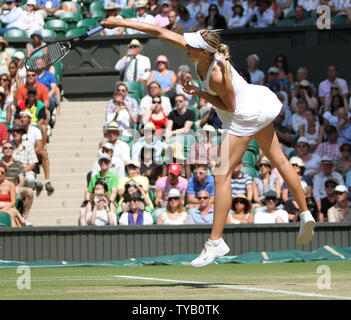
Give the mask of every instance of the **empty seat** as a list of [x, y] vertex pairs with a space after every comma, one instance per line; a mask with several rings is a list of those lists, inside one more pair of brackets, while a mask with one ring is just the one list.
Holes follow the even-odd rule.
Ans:
[[104, 8], [104, 2], [102, 1], [95, 1], [91, 3], [89, 7], [89, 11], [90, 13], [98, 11], [102, 11]]
[[4, 37], [7, 38], [28, 38], [28, 37], [27, 33], [23, 30], [17, 29], [9, 29], [11, 30], [7, 30], [4, 34]]
[[68, 25], [65, 21], [58, 19], [52, 19], [54, 20], [50, 20], [45, 23], [45, 28], [48, 29], [52, 30], [56, 32], [57, 36], [65, 36], [65, 35], [68, 30]]
[[44, 29], [41, 31], [43, 38], [49, 37], [53, 37], [53, 38], [57, 37], [57, 33], [53, 30], [48, 29]]
[[78, 21], [77, 25], [75, 26], [78, 28], [82, 28], [88, 30], [90, 30], [98, 26], [99, 24], [97, 20], [92, 18], [88, 18]]
[[86, 32], [86, 30], [82, 28], [73, 28], [75, 29], [68, 30], [65, 35], [65, 37], [70, 38], [78, 37], [84, 35]]
[[65, 11], [67, 12], [63, 12], [60, 16], [60, 19], [66, 22], [68, 26], [68, 29], [72, 29], [76, 27], [77, 22], [83, 19], [82, 13], [81, 12]]

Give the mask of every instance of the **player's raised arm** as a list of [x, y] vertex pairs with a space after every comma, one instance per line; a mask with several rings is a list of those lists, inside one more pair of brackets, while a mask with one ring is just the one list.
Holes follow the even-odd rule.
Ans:
[[135, 21], [128, 19], [122, 19], [115, 17], [111, 16], [105, 20], [100, 23], [104, 27], [111, 29], [118, 27], [122, 27], [134, 29], [151, 35], [156, 37], [162, 40], [175, 45], [181, 49], [185, 51], [186, 49], [186, 42], [183, 36], [177, 33], [167, 29], [151, 24]]

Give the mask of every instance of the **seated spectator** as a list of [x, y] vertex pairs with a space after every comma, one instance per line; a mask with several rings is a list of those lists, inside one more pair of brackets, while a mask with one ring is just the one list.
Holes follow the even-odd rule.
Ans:
[[309, 81], [305, 80], [302, 80], [302, 81], [295, 85], [295, 95], [291, 100], [291, 102], [290, 107], [293, 112], [297, 112], [298, 111], [297, 106], [297, 104], [300, 99], [304, 99], [306, 101], [308, 108], [309, 108], [313, 109], [317, 114], [318, 112], [319, 104], [317, 99], [313, 94], [313, 90], [311, 85]]
[[343, 109], [344, 110], [346, 114], [348, 114], [348, 110], [346, 110], [344, 102], [344, 100], [341, 94], [336, 94], [331, 97], [331, 100], [329, 110], [324, 111], [322, 115], [323, 119], [323, 123], [326, 128], [328, 125], [332, 125], [336, 127], [338, 126], [338, 118], [337, 113], [339, 109]]
[[189, 2], [186, 6], [186, 7], [188, 11], [191, 15], [197, 15], [197, 13], [200, 13], [206, 16], [208, 14], [208, 10], [209, 6], [207, 3], [200, 0], [191, 0], [193, 1], [189, 1]]
[[259, 58], [256, 54], [252, 54], [248, 56], [246, 60], [247, 61], [248, 71], [250, 74], [250, 79], [252, 84], [263, 85], [264, 85], [265, 76], [263, 72], [264, 71], [259, 70], [258, 67], [259, 62]]
[[[123, 18], [120, 14], [122, 8], [120, 3], [113, 2], [109, 2], [106, 6], [104, 3], [104, 10], [106, 17], [106, 19], [111, 16], [115, 17], [118, 19], [123, 19]], [[123, 27], [117, 27], [113, 29], [110, 29], [106, 28], [101, 31], [100, 35], [106, 36], [115, 35], [123, 35], [123, 34], [125, 30]], [[123, 79], [123, 81], [128, 81], [124, 79]]]
[[[189, 28], [190, 33], [191, 32], [195, 32], [206, 28], [205, 20], [207, 13], [207, 9], [205, 14], [201, 12], [197, 12], [195, 18], [197, 22], [197, 24], [196, 25]], [[201, 2], [199, 3], [208, 5], [207, 4], [201, 1]]]
[[305, 99], [301, 98], [300, 98], [297, 103], [297, 112], [292, 114], [292, 125], [293, 133], [296, 135], [300, 134], [299, 133], [299, 129], [301, 125], [306, 125], [305, 112], [307, 109], [307, 103]]
[[[290, 93], [292, 100], [295, 96], [296, 97], [297, 90], [296, 86], [300, 84], [301, 81], [306, 80], [308, 81], [308, 72], [307, 68], [303, 67], [299, 67], [297, 70], [296, 75], [296, 80], [290, 87]], [[309, 81], [310, 87], [312, 88], [313, 96], [315, 96], [316, 90], [316, 89], [313, 83]]]
[[196, 131], [196, 136], [199, 140], [193, 143], [190, 150], [189, 163], [192, 164], [206, 164], [212, 172], [214, 170], [217, 160], [218, 149], [217, 142], [213, 142], [213, 138], [217, 138], [216, 130], [211, 126], [206, 124], [203, 128]]
[[351, 170], [347, 172], [346, 177], [346, 185], [349, 191], [350, 194], [351, 192]]
[[[177, 22], [178, 18], [179, 18], [178, 15], [177, 11], [173, 9], [174, 10], [170, 10], [168, 14], [169, 23], [165, 28], [172, 31], [179, 33], [183, 33], [185, 29], [185, 27]], [[195, 28], [193, 27], [192, 27], [190, 28]]]
[[[31, 123], [32, 114], [28, 110], [24, 110], [20, 112], [20, 121], [21, 125], [25, 128], [26, 133], [22, 136], [22, 140], [30, 142], [34, 149], [36, 154], [39, 161], [42, 165], [44, 172], [45, 179], [44, 183], [47, 191], [48, 196], [52, 195], [54, 188], [51, 183], [50, 178], [50, 167], [48, 151], [44, 150], [44, 146], [42, 134], [40, 129], [35, 125]], [[42, 191], [43, 187], [42, 183], [36, 180], [36, 185], [37, 197], [40, 193]]]
[[[10, 128], [12, 116], [12, 109], [10, 105], [6, 105], [6, 95], [5, 91], [3, 87], [0, 87], [0, 123], [5, 125]], [[3, 75], [0, 76], [3, 77]]]
[[162, 7], [162, 11], [158, 14], [155, 17], [155, 25], [162, 27], [166, 27], [169, 23], [168, 14], [171, 9], [171, 4], [169, 0], [161, 0], [160, 3]]
[[94, 193], [92, 208], [92, 211], [89, 212], [86, 217], [87, 225], [99, 226], [110, 225], [117, 225], [117, 218], [115, 213], [110, 209], [111, 207], [109, 203], [110, 201], [108, 192], [103, 193], [95, 192]]
[[[131, 20], [139, 22], [143, 22], [151, 24], [154, 24], [155, 20], [155, 17], [147, 13], [148, 5], [148, 1], [146, 0], [137, 0], [137, 1], [134, 7], [136, 11], [136, 16], [132, 18], [131, 19]], [[134, 29], [126, 28], [125, 33], [129, 35], [134, 34], [142, 34], [144, 33]]]
[[166, 126], [167, 120], [167, 116], [163, 110], [162, 107], [162, 103], [161, 96], [154, 96], [152, 100], [152, 104], [150, 109], [144, 114], [143, 115], [142, 120], [144, 125], [145, 125], [149, 122], [153, 123], [154, 126], [158, 136], [162, 136], [162, 129]]
[[[29, 56], [36, 50], [42, 47], [47, 44], [43, 41], [43, 38], [40, 30], [34, 30], [32, 34], [30, 38], [31, 38], [31, 41], [27, 42], [26, 45], [26, 50], [27, 56]], [[42, 53], [37, 53], [37, 55], [36, 56], [40, 54], [42, 55]]]
[[297, 141], [296, 145], [295, 146], [297, 152], [297, 156], [303, 160], [305, 167], [305, 175], [306, 175], [312, 178], [312, 177], [320, 171], [320, 165], [321, 157], [315, 152], [311, 153], [310, 150], [312, 150], [310, 145], [310, 141], [305, 137], [300, 137]]
[[328, 106], [328, 102], [330, 95], [331, 90], [331, 86], [336, 83], [340, 86], [342, 90], [342, 94], [345, 99], [346, 100], [348, 96], [349, 92], [348, 86], [346, 80], [338, 77], [338, 70], [336, 66], [331, 64], [328, 68], [327, 79], [323, 81], [319, 84], [318, 95], [322, 105], [325, 107], [325, 111], [327, 111]]
[[260, 161], [258, 167], [259, 165], [259, 171], [260, 175], [259, 177], [255, 177], [252, 185], [253, 195], [253, 200], [259, 207], [264, 205], [265, 194], [270, 191], [276, 192], [278, 198], [279, 196], [280, 198], [281, 188], [280, 182], [278, 176], [273, 176], [271, 173], [272, 167], [271, 163], [268, 158], [264, 156]]
[[277, 14], [282, 18], [286, 17], [289, 11], [293, 10], [294, 6], [294, 1], [292, 0], [280, 0], [276, 1], [276, 3], [278, 6]]
[[16, 201], [16, 194], [15, 185], [10, 181], [5, 178], [7, 169], [3, 163], [0, 163], [0, 210], [8, 213], [11, 217], [11, 227], [21, 227], [25, 226], [25, 221], [21, 215], [15, 207]]
[[320, 4], [320, 0], [298, 0], [297, 3], [298, 5], [303, 7], [306, 11], [312, 11], [316, 10], [319, 6]]
[[327, 179], [333, 178], [337, 180], [339, 185], [340, 184], [344, 185], [344, 180], [341, 174], [335, 171], [334, 168], [333, 160], [328, 156], [323, 156], [321, 160], [321, 172], [315, 175], [313, 179], [313, 198], [315, 199], [319, 212], [321, 209], [321, 199], [325, 197], [326, 195], [324, 185]]
[[182, 169], [181, 164], [174, 163], [169, 166], [168, 171], [168, 176], [162, 177], [157, 180], [155, 185], [156, 193], [155, 205], [158, 207], [165, 207], [167, 204], [168, 195], [171, 189], [177, 189], [180, 193], [184, 200], [188, 184], [188, 180], [180, 176]]
[[122, 225], [152, 225], [153, 223], [153, 219], [150, 213], [144, 210], [143, 201], [142, 195], [138, 192], [134, 192], [134, 193], [130, 195], [130, 199], [129, 199], [127, 211], [123, 213], [122, 214], [119, 220], [119, 224]]
[[230, 18], [228, 22], [228, 29], [233, 29], [246, 27], [246, 26], [248, 23], [249, 22], [246, 15], [244, 15], [244, 9], [241, 3], [236, 3], [232, 8], [233, 14]]
[[136, 161], [141, 161], [141, 152], [142, 148], [147, 147], [151, 147], [155, 149], [155, 155], [154, 153], [155, 158], [154, 161], [158, 163], [161, 163], [162, 153], [166, 146], [166, 144], [159, 139], [155, 137], [154, 136], [156, 127], [155, 126], [152, 122], [147, 122], [144, 127], [143, 132], [144, 135], [138, 139], [134, 144], [133, 142], [132, 151], [132, 159]]
[[171, 103], [169, 98], [161, 94], [161, 88], [160, 84], [156, 81], [152, 81], [148, 86], [148, 88], [149, 94], [146, 95], [141, 99], [140, 104], [140, 115], [142, 118], [151, 107], [152, 105], [152, 101], [154, 97], [161, 97], [161, 103], [162, 109], [166, 115], [167, 117], [172, 110], [172, 108]]
[[141, 175], [147, 177], [149, 181], [150, 186], [155, 186], [155, 184], [158, 178], [162, 176], [163, 169], [163, 165], [155, 160], [156, 158], [156, 149], [152, 147], [143, 147], [141, 151]]
[[141, 186], [146, 194], [147, 199], [151, 202], [148, 194], [149, 190], [149, 181], [147, 177], [141, 175], [141, 165], [139, 161], [131, 160], [127, 163], [126, 170], [127, 168], [127, 176], [125, 176], [120, 179], [118, 193], [121, 197], [125, 191], [125, 185], [129, 182], [133, 182], [138, 185]]
[[[309, 108], [304, 112], [304, 117], [306, 121], [299, 126], [299, 136], [302, 137], [306, 137], [309, 141], [314, 140], [312, 141], [316, 141], [316, 145], [318, 145], [322, 142], [324, 131], [324, 126], [321, 126], [318, 118], [315, 109]], [[314, 149], [315, 146], [310, 146]]]
[[278, 21], [277, 26], [280, 27], [284, 26], [285, 27], [293, 27], [310, 25], [311, 24], [308, 19], [307, 21], [305, 18], [305, 13], [306, 13], [303, 7], [301, 6], [296, 6], [294, 10], [295, 11], [295, 15], [293, 19], [289, 19], [289, 18]]
[[203, 116], [200, 120], [200, 127], [204, 127], [206, 124], [211, 126], [215, 128], [216, 129], [222, 129], [222, 123], [215, 110], [214, 106], [208, 103], [204, 108], [207, 111], [205, 111]]
[[346, 186], [342, 184], [336, 186], [334, 190], [336, 195], [336, 204], [330, 208], [329, 208], [327, 212], [328, 214], [328, 222], [350, 222], [351, 220], [351, 204], [349, 200], [348, 199], [348, 190]]
[[210, 203], [210, 193], [206, 190], [202, 190], [197, 193], [197, 198], [199, 202], [199, 206], [188, 211], [189, 216], [186, 223], [189, 224], [212, 224], [213, 222], [213, 216], [214, 212], [212, 207]]
[[342, 156], [339, 160], [335, 161], [335, 171], [339, 172], [343, 177], [345, 181], [347, 172], [351, 170], [351, 145], [347, 143], [345, 143], [341, 145], [340, 150]]
[[251, 203], [253, 195], [252, 184], [252, 177], [249, 175], [241, 171], [243, 164], [241, 160], [239, 164], [236, 168], [233, 169], [231, 180], [232, 197], [234, 197], [239, 194], [244, 194]]
[[331, 9], [332, 12], [334, 16], [345, 16], [346, 18], [346, 23], [350, 23], [351, 21], [351, 4], [349, 0], [340, 2], [341, 1], [330, 0], [332, 1], [329, 1], [328, 5]]
[[214, 0], [216, 1], [212, 1], [211, 4], [216, 4], [220, 15], [224, 16], [226, 22], [229, 20], [232, 12], [232, 8], [234, 4], [233, 5], [232, 1], [220, 0]]
[[[15, 59], [10, 62], [9, 64], [10, 88], [9, 90], [12, 94], [12, 100], [16, 97], [18, 88], [22, 85], [24, 84], [24, 80], [26, 76], [26, 70], [24, 66], [24, 53], [19, 51], [15, 53]], [[2, 81], [8, 81], [6, 76], [6, 78], [7, 79]]]
[[281, 148], [286, 156], [288, 156], [293, 149], [291, 146], [292, 144], [292, 131], [291, 126], [284, 124], [286, 116], [286, 112], [284, 108], [282, 108], [280, 112], [273, 122], [274, 128], [276, 132]]
[[114, 68], [115, 70], [120, 72], [120, 78], [124, 81], [136, 81], [144, 84], [144, 83], [148, 78], [150, 74], [151, 67], [151, 63], [149, 57], [141, 54], [142, 46], [139, 40], [133, 38], [129, 44], [129, 48], [124, 56], [118, 60]]
[[1, 74], [5, 73], [8, 74], [9, 72], [9, 65], [11, 61], [11, 57], [10, 53], [5, 50], [9, 45], [7, 41], [2, 37], [0, 37], [0, 58], [1, 56], [0, 65], [0, 70]]
[[228, 215], [226, 222], [228, 224], [244, 224], [253, 223], [254, 221], [254, 216], [251, 212], [252, 206], [251, 201], [243, 194], [238, 194], [234, 197], [233, 198], [232, 203], [232, 207]]
[[149, 3], [147, 13], [155, 17], [158, 14], [162, 12], [162, 8], [160, 4], [159, 2], [158, 4], [158, 0], [150, 0]]
[[249, 3], [248, 18], [248, 20], [252, 22], [251, 23], [253, 28], [266, 28], [272, 26], [274, 21], [274, 11], [270, 8], [272, 3], [270, 0], [264, 0], [259, 2], [257, 6], [255, 6], [256, 2]]
[[[102, 145], [101, 149], [102, 153], [107, 154], [110, 156], [111, 160], [109, 164], [109, 171], [114, 173], [118, 175], [120, 177], [124, 177], [125, 175], [125, 167], [124, 163], [121, 158], [113, 157], [114, 149], [113, 145], [110, 143], [106, 143]], [[91, 177], [97, 174], [101, 171], [100, 162], [98, 158], [94, 163], [92, 167], [91, 173]]]
[[155, 81], [159, 83], [161, 88], [161, 95], [165, 95], [171, 99], [175, 97], [175, 87], [177, 82], [177, 78], [175, 72], [169, 69], [169, 62], [167, 57], [163, 55], [159, 55], [156, 60], [155, 63], [156, 70], [152, 70], [146, 82], [147, 87], [148, 86]]
[[6, 168], [6, 179], [11, 182], [15, 185], [16, 197], [22, 201], [23, 201], [23, 214], [24, 222], [26, 226], [32, 226], [31, 222], [28, 219], [29, 213], [32, 205], [33, 199], [33, 188], [24, 187], [24, 167], [22, 162], [15, 160], [13, 156], [13, 146], [11, 142], [7, 141], [2, 144], [2, 150], [3, 156], [1, 162]]
[[[183, 32], [189, 32], [191, 28], [196, 26], [197, 24], [197, 22], [195, 18], [189, 12], [187, 8], [183, 5], [181, 5], [178, 9], [178, 16], [176, 20], [176, 23], [180, 25], [184, 28]], [[205, 24], [206, 26], [206, 21]]]
[[279, 74], [279, 70], [278, 68], [273, 66], [274, 67], [270, 67], [268, 71], [268, 76], [266, 85], [269, 89], [275, 93], [278, 93], [280, 90], [280, 84], [278, 80]]
[[321, 222], [326, 222], [328, 221], [328, 217], [327, 213], [328, 209], [334, 205], [335, 205], [336, 201], [335, 187], [339, 184], [337, 180], [333, 178], [330, 178], [326, 180], [324, 185], [326, 196], [321, 199], [321, 208], [318, 214], [318, 221]]
[[95, 185], [97, 181], [103, 181], [107, 185], [108, 189], [109, 198], [110, 204], [110, 209], [115, 212], [116, 206], [115, 202], [117, 199], [119, 183], [120, 180], [118, 175], [114, 173], [109, 170], [110, 166], [111, 158], [108, 154], [102, 154], [99, 158], [99, 165], [101, 169], [97, 174], [91, 177], [88, 187], [88, 192], [85, 200], [89, 200], [91, 195], [94, 191]]
[[182, 225], [186, 224], [187, 219], [188, 215], [184, 208], [181, 193], [176, 189], [171, 189], [168, 194], [167, 199], [167, 204], [166, 211], [160, 212], [157, 220], [157, 224], [168, 225]]
[[214, 179], [212, 175], [208, 175], [208, 166], [205, 164], [195, 164], [194, 175], [188, 180], [187, 195], [187, 201], [188, 203], [187, 208], [190, 208], [199, 206], [199, 201], [197, 195], [201, 190], [205, 190], [209, 192], [210, 198], [210, 204], [213, 204], [214, 200]]
[[350, 140], [351, 140], [351, 124], [349, 121], [351, 114], [347, 114], [349, 113], [343, 108], [339, 107], [336, 112], [337, 119], [338, 119], [337, 127], [338, 139], [337, 137], [338, 143], [340, 143], [341, 144]]
[[17, 29], [24, 30], [25, 32], [26, 27], [25, 20], [25, 16], [23, 10], [19, 5], [17, 8], [17, 2], [13, 0], [6, 0], [2, 7], [0, 18], [0, 22], [6, 27], [1, 28], [0, 31], [0, 36], [4, 35], [6, 31], [13, 29]]
[[327, 156], [328, 156], [334, 161], [341, 159], [341, 154], [340, 149], [341, 145], [338, 143], [337, 138], [338, 137], [337, 130], [334, 126], [328, 125], [325, 130], [327, 139], [327, 141], [322, 143], [318, 145], [315, 151], [320, 157]]
[[40, 11], [37, 10], [36, 0], [27, 0], [26, 7], [26, 11], [25, 9], [24, 14], [26, 19], [25, 24], [26, 22], [26, 31], [29, 37], [32, 33], [37, 30], [42, 30], [44, 27], [45, 22], [43, 16]]
[[254, 224], [271, 223], [289, 223], [288, 212], [285, 210], [281, 209], [277, 209], [278, 201], [279, 201], [277, 195], [275, 191], [269, 191], [265, 194], [264, 199], [264, 204], [267, 208], [265, 210], [256, 212], [254, 216]]
[[105, 137], [102, 141], [101, 144], [102, 145], [107, 142], [111, 143], [112, 144], [114, 149], [113, 153], [113, 157], [115, 158], [119, 158], [123, 161], [125, 165], [130, 161], [130, 149], [129, 145], [125, 142], [118, 140], [118, 138], [121, 134], [121, 130], [116, 121], [111, 121], [108, 125], [106, 129], [107, 140]]
[[191, 129], [194, 123], [195, 117], [194, 112], [186, 107], [186, 99], [183, 95], [179, 94], [175, 96], [176, 110], [173, 110], [168, 116], [165, 135], [166, 140], [170, 138], [171, 136], [181, 134], [188, 134]]
[[37, 7], [38, 9], [41, 13], [44, 19], [47, 19], [47, 17], [59, 17], [59, 14], [62, 13], [61, 7], [60, 0], [37, 0]]
[[292, 73], [289, 69], [288, 63], [287, 59], [285, 55], [279, 54], [275, 59], [275, 65], [279, 70], [278, 81], [280, 84], [280, 90], [287, 92], [289, 91], [290, 85], [294, 82], [294, 78]]
[[0, 123], [0, 144], [1, 146], [4, 141], [8, 141], [9, 140], [9, 136], [7, 127], [4, 125]]
[[223, 29], [227, 29], [227, 24], [226, 20], [224, 16], [220, 14], [218, 7], [216, 4], [212, 3], [209, 7], [208, 9], [208, 13], [205, 19], [205, 24], [208, 29], [211, 30]]
[[176, 85], [176, 93], [179, 94], [183, 94], [186, 99], [187, 105], [191, 107], [195, 107], [196, 108], [198, 104], [196, 96], [185, 93], [183, 89], [183, 83], [189, 83], [194, 86], [198, 87], [198, 84], [194, 81], [191, 72], [190, 74], [190, 69], [188, 65], [181, 65], [178, 70], [177, 77], [178, 81]]

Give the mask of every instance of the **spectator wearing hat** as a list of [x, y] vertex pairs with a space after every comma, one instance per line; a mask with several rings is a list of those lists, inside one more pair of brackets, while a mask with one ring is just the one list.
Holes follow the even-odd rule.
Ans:
[[340, 184], [335, 187], [334, 191], [336, 195], [336, 204], [330, 208], [329, 208], [327, 212], [328, 214], [328, 222], [350, 222], [351, 220], [351, 203], [348, 199], [348, 189], [345, 185], [341, 184]]
[[280, 84], [278, 80], [279, 74], [279, 70], [277, 67], [273, 66], [268, 69], [268, 75], [266, 85], [269, 89], [275, 93], [279, 92], [280, 90]]
[[210, 203], [210, 195], [208, 191], [206, 190], [200, 190], [197, 194], [197, 198], [199, 202], [199, 206], [195, 208], [188, 210], [189, 215], [186, 223], [189, 224], [212, 224], [213, 222], [213, 216], [214, 212], [211, 204]]
[[304, 113], [305, 122], [302, 121], [299, 127], [299, 136], [301, 137], [305, 137], [309, 140], [312, 141], [311, 140], [315, 141], [315, 145], [311, 146], [314, 151], [315, 147], [321, 143], [323, 138], [324, 130], [324, 126], [320, 124], [316, 110], [312, 108], [307, 108]]
[[[178, 16], [178, 12], [175, 10], [173, 9], [169, 11], [168, 15], [169, 23], [165, 28], [172, 31], [179, 33], [183, 33], [185, 29], [185, 27], [177, 22]], [[191, 31], [196, 31], [192, 29], [194, 29], [198, 27], [200, 25], [196, 25], [198, 26], [191, 27]]]
[[311, 149], [309, 140], [305, 137], [300, 137], [297, 141], [295, 147], [297, 154], [298, 157], [301, 158], [304, 163], [305, 167], [305, 175], [306, 175], [312, 178], [320, 171], [320, 167], [321, 157], [316, 153], [311, 153], [310, 151]]
[[161, 0], [160, 3], [162, 10], [160, 13], [155, 16], [155, 25], [157, 25], [161, 27], [166, 27], [169, 23], [168, 14], [171, 9], [171, 4], [169, 0]]
[[[4, 88], [0, 86], [0, 123], [5, 125], [8, 127], [10, 127], [12, 118], [12, 109], [11, 105], [7, 104], [6, 106], [6, 95], [5, 90]], [[0, 78], [5, 78], [4, 75], [1, 75]]]
[[296, 84], [294, 88], [295, 92], [295, 96], [291, 99], [291, 102], [290, 107], [293, 112], [297, 112], [298, 111], [297, 106], [299, 99], [304, 99], [307, 103], [308, 108], [312, 108], [314, 110], [318, 113], [319, 104], [317, 99], [314, 95], [314, 93], [311, 84], [308, 80], [303, 80]]
[[105, 138], [102, 140], [101, 145], [106, 144], [104, 143], [108, 142], [112, 144], [114, 149], [113, 153], [113, 157], [115, 158], [119, 158], [123, 161], [125, 165], [130, 161], [130, 149], [129, 145], [125, 142], [120, 140], [118, 140], [118, 138], [121, 134], [121, 130], [117, 122], [113, 121], [108, 124], [108, 125], [106, 129], [106, 133], [107, 139]]
[[259, 162], [258, 166], [259, 168], [259, 177], [255, 177], [252, 186], [253, 197], [253, 201], [256, 205], [260, 206], [264, 205], [265, 194], [269, 191], [274, 191], [280, 198], [281, 189], [281, 185], [278, 176], [272, 174], [272, 165], [269, 159], [264, 156]]
[[157, 207], [165, 207], [167, 203], [167, 198], [169, 193], [171, 189], [177, 189], [180, 193], [184, 200], [188, 184], [188, 180], [182, 177], [181, 174], [182, 168], [180, 164], [176, 163], [169, 164], [168, 172], [167, 176], [159, 178], [156, 182], [155, 186], [156, 192], [156, 196], [155, 203]]
[[167, 196], [167, 204], [166, 211], [160, 212], [157, 220], [157, 224], [166, 225], [182, 225], [186, 224], [187, 219], [188, 215], [184, 208], [182, 196], [178, 189], [172, 188], [169, 192]]
[[142, 148], [146, 148], [146, 147], [155, 149], [155, 155], [154, 153], [155, 159], [154, 159], [157, 163], [161, 163], [161, 155], [166, 146], [166, 144], [159, 139], [155, 138], [154, 136], [156, 127], [155, 126], [152, 122], [149, 122], [144, 125], [143, 136], [138, 139], [134, 144], [133, 142], [132, 151], [132, 159], [136, 161], [141, 161], [141, 152]]
[[162, 135], [163, 128], [165, 128], [167, 121], [167, 116], [163, 110], [162, 107], [162, 100], [160, 94], [158, 97], [157, 95], [152, 98], [152, 103], [150, 108], [143, 114], [142, 119], [144, 126], [148, 123], [150, 122], [154, 125], [154, 130], [157, 131], [157, 135], [160, 136]]
[[238, 194], [232, 198], [232, 206], [230, 211], [228, 214], [226, 222], [228, 224], [250, 224], [254, 222], [254, 216], [251, 212], [252, 206], [251, 202], [247, 197], [245, 194]]
[[0, 21], [5, 27], [0, 29], [0, 36], [3, 36], [5, 32], [12, 29], [16, 29], [25, 30], [26, 28], [25, 20], [25, 16], [23, 11], [21, 7], [17, 7], [16, 2], [15, 0], [6, 0], [4, 5], [1, 7], [0, 16]]
[[32, 33], [37, 30], [42, 30], [44, 27], [45, 22], [43, 16], [40, 11], [37, 10], [36, 1], [37, 0], [27, 0], [26, 5], [26, 9], [24, 13], [26, 20], [26, 31], [29, 37]]
[[108, 154], [104, 153], [100, 155], [98, 161], [99, 161], [100, 171], [95, 175], [91, 177], [88, 187], [87, 195], [86, 196], [86, 200], [89, 200], [94, 191], [95, 186], [98, 181], [103, 181], [107, 186], [109, 197], [110, 205], [110, 209], [115, 212], [116, 208], [116, 204], [115, 202], [117, 199], [119, 183], [120, 180], [117, 174], [110, 171], [110, 166], [111, 158]]
[[344, 180], [341, 174], [335, 171], [334, 168], [333, 160], [328, 156], [323, 156], [321, 160], [321, 171], [313, 177], [313, 196], [317, 204], [318, 209], [320, 212], [321, 208], [321, 199], [326, 196], [326, 194], [324, 186], [326, 180], [330, 178], [333, 178], [337, 180], [339, 185], [340, 184], [345, 185]]
[[341, 145], [339, 144], [337, 139], [338, 135], [336, 127], [330, 125], [328, 126], [327, 126], [325, 130], [327, 139], [328, 140], [318, 145], [315, 151], [320, 157], [327, 156], [328, 156], [334, 161], [341, 159], [342, 156], [340, 150]]
[[252, 201], [253, 194], [252, 185], [253, 181], [251, 176], [241, 171], [243, 164], [241, 160], [239, 164], [239, 165], [233, 169], [232, 173], [231, 180], [232, 198], [239, 194], [245, 194], [250, 202]]
[[[250, 54], [249, 56], [248, 54], [246, 61], [247, 61], [248, 71], [250, 75], [251, 84], [264, 85], [265, 80], [265, 76], [263, 72], [264, 71], [259, 70], [258, 67], [259, 62], [259, 58], [257, 54]], [[233, 7], [233, 11], [236, 8], [241, 8], [242, 13], [243, 11], [243, 7], [239, 4], [238, 4]], [[228, 27], [230, 28], [230, 20], [228, 23]], [[235, 18], [230, 18], [233, 19]]]
[[[114, 2], [110, 2], [105, 5], [104, 3], [104, 10], [106, 17], [106, 19], [111, 16], [115, 17], [118, 19], [123, 19], [123, 18], [120, 14], [122, 8], [121, 4]], [[100, 35], [104, 36], [117, 35], [121, 35], [123, 34], [125, 29], [122, 27], [117, 27], [113, 29], [104, 28], [100, 33]]]
[[175, 87], [177, 82], [177, 78], [175, 72], [169, 69], [169, 62], [168, 58], [164, 55], [159, 55], [156, 60], [155, 63], [156, 70], [152, 70], [146, 82], [147, 87], [151, 82], [156, 81], [160, 84], [161, 88], [161, 95], [167, 95], [170, 99], [174, 98], [175, 94]]
[[[134, 7], [137, 13], [136, 12], [136, 17], [131, 18], [131, 20], [141, 22], [152, 24], [156, 23], [155, 22], [155, 17], [147, 13], [148, 4], [148, 0], [137, 0], [137, 1]], [[126, 34], [130, 35], [139, 34], [143, 34], [143, 32], [138, 31], [134, 29], [127, 28], [126, 30]]]
[[[31, 123], [32, 114], [27, 110], [22, 110], [19, 115], [20, 124], [25, 127], [26, 133], [22, 137], [22, 141], [29, 141], [34, 148], [36, 154], [39, 161], [42, 165], [44, 172], [45, 179], [44, 183], [49, 196], [55, 191], [50, 181], [50, 165], [48, 151], [44, 150], [44, 146], [42, 134], [40, 129], [35, 125]], [[36, 183], [37, 194], [38, 196], [43, 187], [41, 183], [38, 180]]]
[[140, 193], [141, 192], [134, 192], [134, 193], [130, 195], [130, 198], [128, 204], [128, 210], [122, 214], [119, 220], [119, 224], [122, 225], [152, 225], [153, 223], [153, 219], [150, 213], [144, 210], [143, 201], [143, 199]]
[[146, 119], [145, 114], [150, 110], [152, 106], [153, 101], [152, 103], [153, 98], [157, 97], [161, 97], [161, 103], [162, 109], [167, 117], [172, 110], [172, 106], [169, 97], [166, 96], [162, 94], [162, 92], [160, 84], [156, 81], [152, 81], [147, 87], [148, 87], [148, 94], [147, 94], [141, 99], [140, 104], [140, 109], [139, 113], [141, 117]]
[[335, 205], [336, 201], [335, 187], [339, 184], [337, 180], [333, 178], [330, 178], [325, 181], [324, 185], [326, 196], [321, 199], [321, 208], [318, 214], [318, 221], [320, 222], [324, 222], [328, 221], [328, 217], [327, 213], [328, 209], [334, 205]]
[[342, 91], [342, 93], [347, 105], [347, 100], [349, 92], [348, 86], [346, 80], [338, 77], [338, 68], [334, 65], [330, 65], [328, 66], [327, 75], [327, 79], [323, 80], [319, 85], [318, 91], [318, 95], [322, 105], [325, 107], [325, 111], [327, 110], [328, 106], [328, 102], [330, 95], [331, 87], [333, 84], [337, 84], [341, 87]]
[[340, 159], [335, 161], [335, 171], [339, 172], [343, 177], [345, 180], [347, 172], [351, 170], [351, 144], [347, 143], [343, 143], [340, 147], [340, 151], [342, 156]]
[[186, 193], [187, 197], [187, 204], [188, 202], [187, 208], [197, 207], [200, 203], [197, 195], [201, 190], [205, 190], [209, 192], [210, 198], [210, 204], [212, 205], [214, 202], [214, 189], [215, 189], [213, 176], [208, 174], [208, 166], [205, 164], [196, 164], [194, 170], [194, 174], [188, 181], [188, 185]]
[[275, 191], [269, 191], [265, 194], [264, 199], [264, 204], [266, 207], [266, 209], [261, 211], [256, 212], [254, 216], [254, 223], [256, 224], [271, 223], [271, 224], [278, 223], [289, 223], [288, 212], [285, 210], [281, 209], [277, 209], [278, 202], [279, 200]]
[[299, 67], [296, 72], [296, 81], [293, 82], [290, 87], [290, 91], [291, 99], [292, 99], [297, 96], [296, 95], [297, 91], [297, 87], [301, 81], [306, 80], [309, 82], [309, 85], [312, 89], [313, 94], [315, 97], [316, 90], [315, 86], [312, 82], [308, 81], [308, 71], [306, 67]]
[[140, 54], [142, 47], [141, 43], [137, 39], [133, 39], [129, 44], [129, 48], [126, 53], [125, 56], [118, 60], [114, 68], [116, 71], [120, 72], [120, 79], [123, 81], [137, 81], [143, 84], [147, 80], [150, 74], [151, 67], [151, 63], [149, 57]]

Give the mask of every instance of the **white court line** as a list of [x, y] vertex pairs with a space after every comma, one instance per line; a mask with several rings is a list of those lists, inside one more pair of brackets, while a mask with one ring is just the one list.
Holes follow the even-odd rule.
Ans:
[[167, 282], [185, 284], [199, 285], [206, 286], [210, 286], [229, 289], [247, 291], [260, 292], [289, 295], [307, 297], [312, 297], [328, 299], [351, 300], [351, 297], [338, 296], [328, 295], [324, 295], [312, 293], [299, 292], [293, 291], [282, 290], [268, 289], [261, 288], [247, 287], [236, 285], [228, 285], [213, 283], [199, 282], [168, 279], [150, 278], [145, 277], [127, 276], [119, 275], [121, 276], [113, 276], [119, 278], [139, 280], [145, 280], [163, 282]]

